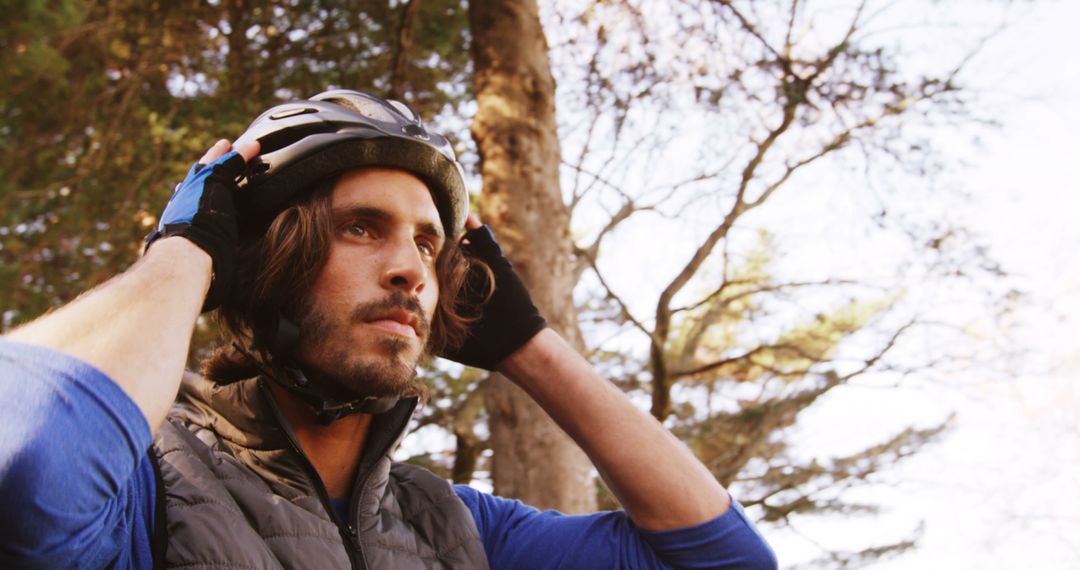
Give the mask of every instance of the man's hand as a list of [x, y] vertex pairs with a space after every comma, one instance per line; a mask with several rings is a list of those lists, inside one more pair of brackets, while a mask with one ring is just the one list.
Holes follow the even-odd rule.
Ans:
[[234, 199], [237, 179], [243, 174], [247, 162], [258, 154], [259, 142], [249, 141], [239, 143], [233, 151], [228, 141], [223, 139], [217, 142], [190, 170], [184, 181], [178, 184], [160, 219], [157, 229], [146, 238], [147, 250], [161, 237], [181, 236], [195, 244], [212, 258], [213, 266], [213, 279], [202, 309], [207, 312], [217, 307], [226, 297], [233, 281], [238, 237], [237, 213]]
[[533, 303], [527, 289], [515, 272], [496, 241], [489, 227], [483, 224], [471, 213], [466, 223], [467, 230], [462, 239], [462, 247], [467, 255], [485, 262], [492, 271], [494, 278], [494, 291], [489, 290], [485, 273], [479, 267], [472, 270], [462, 294], [466, 296], [466, 302], [475, 306], [482, 306], [480, 318], [472, 327], [462, 346], [456, 350], [443, 352], [442, 357], [464, 364], [492, 371], [506, 358], [548, 325]]

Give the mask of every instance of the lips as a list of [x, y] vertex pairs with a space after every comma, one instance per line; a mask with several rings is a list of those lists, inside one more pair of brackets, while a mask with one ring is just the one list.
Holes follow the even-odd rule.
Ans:
[[379, 313], [366, 320], [367, 324], [392, 334], [414, 338], [422, 336], [424, 334], [420, 319], [415, 314], [405, 310], [392, 310]]
[[416, 296], [409, 296], [397, 290], [383, 299], [359, 304], [353, 310], [350, 315], [350, 321], [357, 324], [361, 324], [372, 329], [405, 338], [425, 340], [430, 332], [430, 322], [425, 318], [422, 306]]

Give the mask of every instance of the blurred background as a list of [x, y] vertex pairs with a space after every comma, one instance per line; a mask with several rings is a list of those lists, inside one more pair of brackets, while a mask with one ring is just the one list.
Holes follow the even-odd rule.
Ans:
[[[494, 227], [551, 322], [608, 377], [682, 439], [747, 508], [788, 568], [1080, 568], [1080, 419], [1080, 335], [1079, 225], [1080, 71], [1070, 45], [1080, 4], [1064, 0], [846, 1], [618, 0], [535, 3], [509, 0], [171, 0], [3, 0], [0, 61], [0, 329], [7, 330], [69, 300], [134, 263], [174, 184], [215, 139], [237, 137], [258, 113], [274, 104], [338, 86], [404, 100], [456, 141], [477, 212]], [[398, 455], [458, 481], [567, 513], [618, 507], [583, 457], [517, 390], [499, 378], [435, 359], [423, 369], [433, 395]], [[213, 318], [203, 317], [194, 333], [192, 368], [220, 341]]]

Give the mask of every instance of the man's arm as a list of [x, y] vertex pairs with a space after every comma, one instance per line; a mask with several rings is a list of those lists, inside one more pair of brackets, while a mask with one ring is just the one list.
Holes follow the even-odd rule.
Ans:
[[0, 339], [0, 450], [0, 532], [0, 568], [151, 568], [155, 488], [153, 470], [146, 450], [151, 444], [151, 430], [135, 404], [112, 380], [86, 362], [54, 350]]
[[654, 418], [633, 405], [617, 387], [597, 375], [587, 361], [552, 329], [544, 329], [501, 363], [497, 369], [529, 394], [586, 452], [636, 525], [643, 530], [658, 531], [688, 527], [714, 519], [730, 509], [730, 496], [693, 454]]
[[724, 515], [700, 525], [670, 531], [646, 532], [637, 527], [624, 511], [608, 511], [585, 515], [567, 515], [551, 510], [541, 512], [518, 501], [489, 495], [463, 485], [455, 485], [455, 491], [472, 512], [492, 568], [513, 568], [517, 570], [538, 570], [574, 568], [606, 568], [664, 570], [668, 569], [749, 570], [776, 570], [776, 557], [736, 503]]
[[691, 452], [651, 416], [634, 406], [619, 389], [596, 374], [588, 362], [548, 327], [490, 231], [471, 215], [462, 243], [466, 253], [488, 266], [495, 288], [488, 293], [482, 269], [473, 268], [463, 302], [482, 306], [481, 316], [462, 345], [441, 355], [468, 365], [501, 372], [522, 388], [584, 449], [625, 508], [625, 512], [569, 517], [554, 512], [542, 513], [513, 501], [482, 497], [459, 488], [459, 494], [472, 509], [490, 557], [510, 558], [509, 566], [545, 568], [545, 564], [522, 565], [520, 561], [541, 557], [550, 544], [560, 544], [562, 557], [551, 567], [562, 567], [563, 561], [574, 567], [651, 567], [654, 554], [667, 566], [694, 568], [777, 568], [775, 555], [735, 502]]
[[170, 200], [148, 253], [130, 269], [65, 306], [11, 332], [0, 344], [0, 457], [0, 511], [9, 516], [0, 523], [0, 565], [4, 567], [150, 567], [154, 501], [153, 467], [146, 452], [176, 393], [187, 354], [192, 329], [208, 291], [222, 293], [236, 242], [232, 174], [243, 171], [243, 162], [258, 151], [255, 143], [228, 155], [229, 142], [221, 141], [202, 158], [205, 168], [194, 167]]
[[161, 240], [141, 259], [128, 270], [63, 307], [15, 330], [6, 336], [11, 340], [51, 348], [76, 357], [100, 370], [119, 385], [137, 405], [153, 430], [162, 422], [175, 396], [180, 382], [194, 324], [211, 280], [211, 258], [188, 240], [174, 237]]
[[462, 346], [442, 356], [464, 364], [501, 372], [523, 389], [583, 448], [639, 529], [658, 531], [689, 527], [717, 518], [730, 508], [730, 496], [693, 454], [655, 419], [633, 405], [619, 389], [596, 374], [589, 363], [547, 325], [489, 229], [471, 214], [466, 223], [468, 230], [462, 241], [465, 252], [489, 266], [495, 287], [485, 301], [482, 279], [466, 291], [466, 303], [482, 303], [482, 314]]
[[[133, 399], [153, 430], [163, 421], [180, 383], [194, 325], [209, 290], [214, 269], [208, 248], [195, 243], [207, 240], [181, 232], [186, 239], [167, 237], [157, 240], [142, 259], [125, 272], [61, 308], [15, 330], [6, 336], [12, 340], [51, 348], [77, 357], [99, 369], [112, 379]], [[164, 222], [176, 204], [192, 209], [182, 221], [193, 230], [199, 231], [200, 215], [205, 205], [201, 186], [192, 203], [182, 204], [187, 188], [182, 186], [163, 215]], [[227, 141], [220, 141], [199, 160], [200, 164], [210, 164], [226, 155], [231, 148]], [[258, 154], [258, 142], [239, 144], [236, 149], [245, 162]]]

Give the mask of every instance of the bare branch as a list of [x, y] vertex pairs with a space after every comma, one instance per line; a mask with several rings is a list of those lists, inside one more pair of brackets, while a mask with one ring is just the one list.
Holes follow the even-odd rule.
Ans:
[[[605, 161], [601, 164], [598, 172], [602, 173], [618, 161], [621, 164], [634, 160], [636, 151], [647, 141], [654, 137], [650, 129], [646, 129], [646, 132], [635, 140], [629, 147], [624, 149], [619, 147], [618, 134], [611, 144], [610, 148], [611, 152]], [[594, 174], [593, 182], [581, 192], [582, 196], [589, 193], [595, 183], [603, 180], [600, 174]], [[615, 184], [609, 184], [609, 188], [618, 189]]]
[[[595, 183], [599, 183], [605, 187], [623, 193], [620, 187], [604, 178], [599, 174], [593, 172], [586, 169], [579, 164], [573, 164], [563, 159], [560, 163], [573, 169], [579, 174], [584, 174], [590, 177]], [[572, 201], [571, 206], [575, 206], [580, 200], [590, 190], [588, 188], [580, 194], [575, 194]]]
[[658, 342], [657, 336], [642, 323], [635, 318], [624, 301], [620, 298], [608, 284], [601, 273], [596, 266], [595, 259], [588, 256], [586, 252], [581, 251], [583, 259], [587, 260], [594, 273], [605, 291], [605, 295], [619, 306], [621, 315], [647, 336], [655, 346]]
[[817, 79], [822, 73], [831, 67], [838, 57], [848, 46], [853, 36], [859, 28], [860, 20], [862, 14], [866, 6], [866, 0], [863, 0], [859, 5], [852, 19], [845, 36], [828, 51], [823, 59], [818, 61], [814, 66], [815, 70], [806, 80], [807, 84], [811, 83]]
[[732, 4], [730, 0], [713, 0], [717, 3], [729, 9], [732, 13], [739, 21], [744, 30], [749, 33], [758, 40], [765, 49], [774, 55], [779, 61], [787, 61], [785, 57], [771, 45], [750, 21], [736, 8]]
[[900, 337], [907, 331], [919, 322], [912, 319], [896, 330], [882, 348], [875, 354], [864, 361], [864, 366], [840, 378], [845, 383], [854, 377], [862, 374], [873, 368], [886, 354], [894, 348]]
[[825, 362], [820, 355], [812, 355], [796, 345], [788, 343], [768, 345], [760, 345], [749, 351], [738, 356], [726, 358], [693, 368], [693, 369], [671, 372], [671, 378], [682, 378], [706, 373], [715, 370], [724, 366], [742, 361], [748, 361], [752, 364], [777, 376], [786, 377], [804, 375], [808, 373], [809, 369], [790, 371], [781, 370], [771, 366], [754, 361], [753, 356], [767, 352], [791, 352], [801, 358], [807, 359], [814, 363]]
[[777, 180], [767, 187], [758, 198], [748, 203], [748, 209], [757, 207], [764, 203], [777, 190], [798, 170], [831, 153], [837, 150], [846, 144], [850, 139], [850, 132], [844, 132], [837, 136], [827, 145], [814, 154], [795, 163], [796, 164], [786, 166], [784, 174]]
[[784, 48], [784, 58], [790, 58], [793, 45], [793, 33], [797, 17], [799, 3], [798, 0], [792, 0], [790, 8], [785, 37]]
[[[725, 299], [725, 303], [763, 293], [776, 292], [788, 289], [816, 286], [849, 285], [859, 285], [857, 281], [841, 279], [828, 279], [819, 281], [792, 282], [769, 285], [746, 290]], [[755, 283], [757, 280], [735, 280], [726, 281], [718, 288], [701, 300], [693, 305], [672, 309], [672, 313], [695, 310], [708, 303], [724, 292], [730, 286]]]
[[592, 117], [585, 137], [585, 141], [578, 156], [576, 164], [571, 164], [563, 159], [563, 164], [570, 166], [576, 170], [571, 201], [568, 207], [572, 212], [577, 205], [588, 191], [579, 191], [580, 185], [580, 174], [585, 173], [595, 176], [583, 170], [583, 165], [590, 150], [595, 130], [601, 118], [601, 113], [592, 113]]
[[621, 223], [636, 213], [646, 210], [652, 210], [651, 206], [640, 207], [636, 206], [632, 200], [627, 199], [621, 208], [613, 215], [609, 219], [607, 223], [600, 231], [590, 246], [584, 248], [587, 254], [590, 259], [596, 259], [601, 242], [606, 235], [612, 231]]
[[731, 364], [750, 359], [755, 355], [775, 347], [760, 345], [753, 349], [740, 355], [719, 360], [691, 369], [671, 372], [672, 378], [677, 379], [706, 373]]

